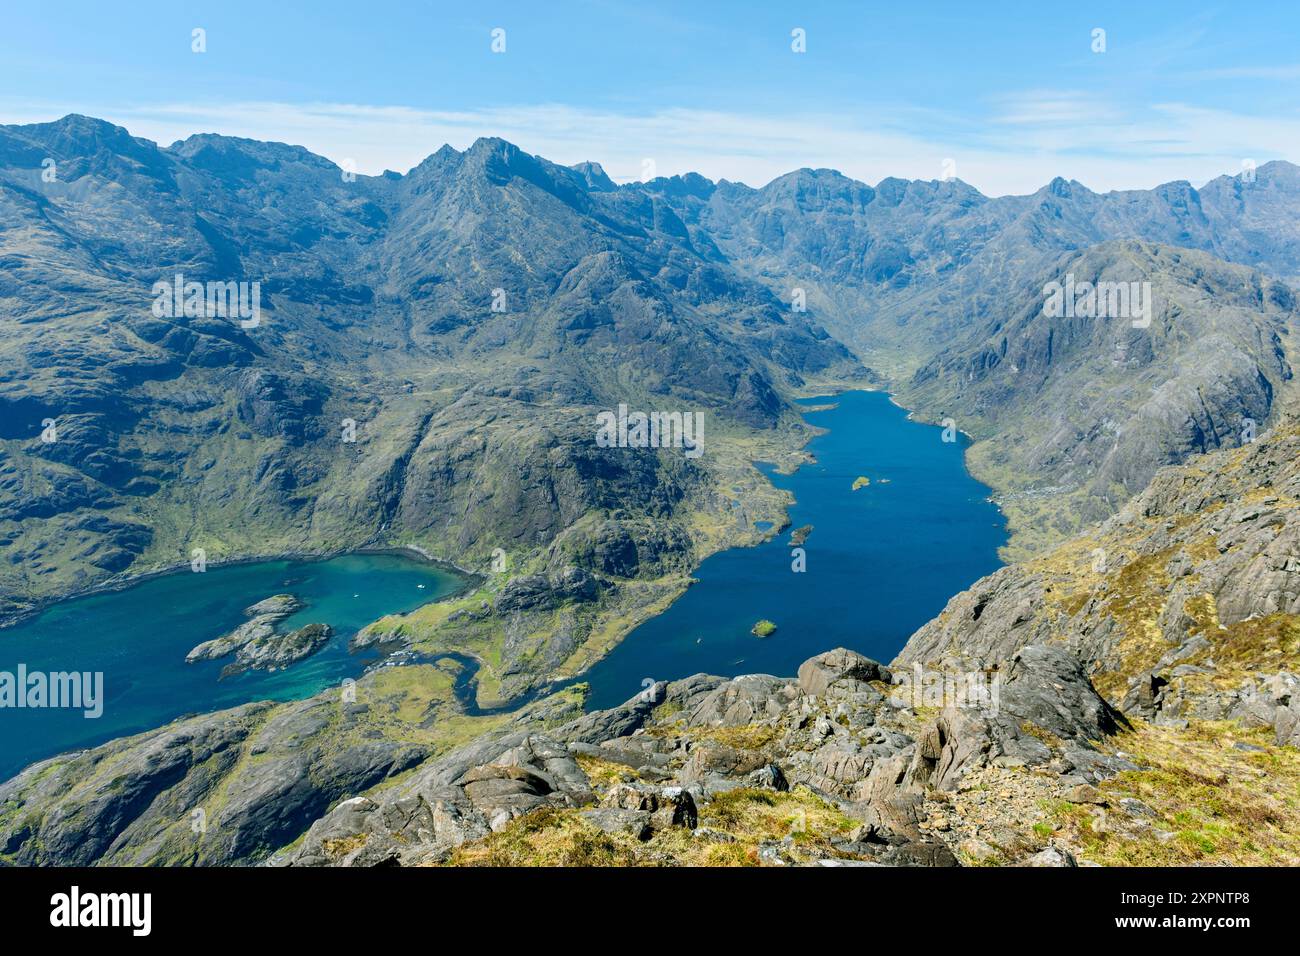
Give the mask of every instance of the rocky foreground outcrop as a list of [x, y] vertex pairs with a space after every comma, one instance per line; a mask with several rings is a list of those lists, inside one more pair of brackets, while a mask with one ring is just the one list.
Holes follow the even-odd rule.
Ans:
[[[704, 675], [653, 686], [620, 707], [574, 717], [571, 694], [561, 693], [483, 727], [476, 740], [442, 755], [413, 739], [419, 725], [392, 723], [410, 708], [391, 688], [412, 686], [399, 669], [383, 669], [359, 682], [353, 697], [330, 692], [290, 705], [256, 704], [175, 722], [163, 729], [36, 764], [0, 787], [0, 859], [15, 864], [146, 864], [406, 865], [496, 863], [694, 864], [699, 863], [953, 865], [964, 858], [959, 844], [931, 825], [935, 795], [982, 786], [985, 773], [1032, 769], [1048, 776], [1058, 796], [1132, 766], [1103, 745], [1123, 721], [1095, 694], [1075, 659], [1058, 648], [1029, 648], [1008, 663], [993, 695], [969, 705], [959, 700], [935, 713], [901, 692], [890, 669], [843, 648], [813, 657], [791, 679], [754, 674], [728, 680]], [[1026, 860], [1044, 847], [1009, 843], [1008, 852]], [[408, 673], [427, 683], [431, 668]]]
[[1115, 732], [1121, 719], [1093, 690], [1077, 661], [1061, 649], [1036, 647], [1010, 660], [999, 697], [968, 708], [954, 704], [929, 720], [896, 692], [889, 669], [852, 651], [837, 649], [806, 661], [796, 679], [753, 674], [729, 680], [701, 675], [655, 686], [619, 708], [589, 714], [546, 732], [527, 731], [475, 744], [425, 765], [399, 786], [345, 801], [313, 825], [299, 845], [275, 860], [287, 865], [347, 865], [526, 862], [500, 846], [525, 831], [535, 853], [544, 855], [547, 840], [569, 845], [564, 853], [608, 856], [613, 863], [692, 863], [727, 855], [762, 863], [955, 865], [955, 848], [926, 826], [926, 794], [956, 788], [982, 768], [1051, 767], [1062, 790], [1099, 781], [1132, 765], [1095, 745]]
[[940, 615], [915, 634], [897, 660], [901, 664], [925, 663], [960, 668], [992, 665], [1024, 645], [1060, 645], [1078, 657], [1106, 696], [1128, 714], [1162, 724], [1185, 725], [1188, 720], [1238, 720], [1247, 726], [1275, 728], [1277, 744], [1294, 743], [1300, 705], [1292, 696], [1300, 675], [1300, 426], [1289, 420], [1258, 441], [1162, 470], [1147, 488], [1116, 515], [1088, 533], [1033, 561], [1003, 568], [952, 599]]

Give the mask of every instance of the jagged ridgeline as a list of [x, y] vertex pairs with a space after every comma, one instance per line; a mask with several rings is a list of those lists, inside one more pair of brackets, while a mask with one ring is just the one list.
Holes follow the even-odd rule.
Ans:
[[[1007, 557], [1022, 557], [1103, 517], [1145, 486], [1159, 466], [1239, 441], [1244, 421], [1268, 422], [1292, 373], [1297, 306], [1291, 286], [1300, 274], [1300, 169], [1275, 161], [1250, 178], [1222, 176], [1198, 190], [1184, 182], [1101, 195], [1059, 177], [1032, 195], [988, 198], [960, 181], [920, 183], [888, 178], [873, 188], [830, 170], [798, 170], [758, 190], [691, 177], [657, 181], [644, 187], [674, 203], [685, 223], [705, 230], [734, 264], [767, 282], [804, 288], [811, 313], [891, 384], [902, 404], [930, 421], [950, 420], [977, 440], [967, 462], [975, 476], [996, 490], [1013, 534]], [[1048, 288], [1068, 282], [1135, 285], [1150, 292], [1150, 316], [1108, 313], [1095, 307], [1052, 316]]]

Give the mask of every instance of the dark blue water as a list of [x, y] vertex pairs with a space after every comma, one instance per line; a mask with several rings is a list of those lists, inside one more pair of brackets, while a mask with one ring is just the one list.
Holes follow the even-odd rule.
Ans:
[[[464, 584], [460, 577], [428, 563], [392, 554], [355, 554], [319, 561], [281, 560], [239, 565], [211, 566], [202, 574], [185, 571], [146, 580], [130, 588], [65, 601], [0, 632], [0, 671], [15, 672], [20, 662], [30, 671], [104, 671], [104, 705], [101, 717], [88, 720], [80, 710], [0, 708], [0, 780], [6, 779], [34, 760], [156, 727], [185, 714], [217, 710], [253, 700], [304, 698], [348, 676], [357, 676], [372, 658], [350, 655], [346, 643], [360, 628], [386, 614], [407, 611], [455, 592]], [[186, 652], [202, 641], [223, 635], [247, 619], [242, 609], [276, 593], [294, 593], [306, 606], [279, 625], [286, 630], [317, 622], [330, 624], [336, 632], [330, 643], [313, 656], [277, 672], [251, 671], [219, 681], [220, 670], [232, 659], [186, 665]]]
[[[941, 428], [915, 423], [881, 392], [853, 392], [808, 404], [838, 403], [835, 409], [807, 413], [808, 422], [830, 430], [807, 446], [817, 460], [786, 477], [764, 468], [774, 484], [796, 495], [789, 528], [764, 545], [724, 551], [705, 560], [697, 572], [698, 581], [667, 612], [641, 625], [583, 678], [591, 684], [590, 709], [614, 706], [641, 692], [644, 679], [675, 679], [701, 672], [724, 676], [754, 673], [792, 675], [804, 659], [841, 645], [886, 663], [892, 659], [917, 628], [936, 615], [953, 595], [1000, 566], [996, 551], [1006, 540], [1003, 516], [988, 500], [989, 490], [969, 476], [962, 461], [966, 441], [943, 442]], [[815, 527], [805, 543], [806, 572], [792, 572], [791, 530], [810, 524]], [[778, 631], [763, 640], [749, 633], [759, 619], [774, 621]], [[853, 492], [852, 485], [859, 475], [870, 479], [870, 485]]]

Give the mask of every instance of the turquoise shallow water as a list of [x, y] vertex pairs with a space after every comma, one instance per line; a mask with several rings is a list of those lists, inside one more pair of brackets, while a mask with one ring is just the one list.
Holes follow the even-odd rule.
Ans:
[[[0, 632], [0, 671], [15, 672], [20, 662], [30, 671], [103, 671], [105, 700], [102, 717], [88, 720], [80, 710], [0, 708], [0, 781], [37, 759], [159, 726], [183, 714], [216, 710], [253, 700], [302, 698], [361, 671], [372, 658], [349, 654], [346, 643], [357, 630], [385, 614], [406, 611], [459, 590], [462, 578], [428, 563], [393, 554], [354, 554], [319, 561], [283, 560], [210, 567], [202, 574], [185, 571], [146, 580], [128, 589], [67, 600]], [[276, 673], [256, 671], [217, 681], [226, 660], [187, 665], [184, 657], [195, 644], [222, 635], [244, 621], [243, 608], [276, 593], [292, 593], [307, 605], [280, 625], [288, 629], [314, 622], [330, 623], [336, 635], [318, 654]]]
[[[937, 614], [950, 597], [1000, 566], [996, 551], [1006, 540], [1004, 519], [988, 498], [989, 490], [969, 476], [962, 459], [966, 441], [943, 442], [941, 429], [912, 421], [882, 392], [853, 392], [807, 404], [837, 403], [834, 409], [807, 413], [808, 422], [830, 430], [808, 445], [817, 461], [786, 477], [764, 469], [774, 483], [796, 495], [789, 528], [764, 545], [725, 551], [707, 559], [695, 574], [698, 580], [667, 612], [641, 625], [582, 678], [591, 684], [590, 709], [614, 706], [641, 692], [644, 679], [675, 679], [701, 672], [727, 676], [749, 673], [793, 674], [805, 658], [844, 645], [883, 662], [891, 660], [917, 628]], [[793, 573], [789, 531], [810, 523], [815, 528], [805, 543], [806, 572]], [[759, 619], [770, 619], [779, 629], [763, 640], [749, 633]], [[858, 475], [871, 479], [869, 487], [851, 490]]]

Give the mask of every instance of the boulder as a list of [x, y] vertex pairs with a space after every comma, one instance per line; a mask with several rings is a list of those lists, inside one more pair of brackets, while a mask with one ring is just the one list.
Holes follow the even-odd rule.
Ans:
[[1063, 799], [1069, 802], [1077, 804], [1090, 804], [1106, 807], [1108, 803], [1106, 796], [1094, 786], [1085, 783], [1076, 785], [1069, 788], [1062, 795]]
[[1021, 865], [1029, 867], [1077, 867], [1077, 862], [1072, 854], [1065, 850], [1054, 847], [1049, 847], [1023, 860]]
[[[298, 846], [281, 861], [289, 865], [328, 866], [359, 865], [365, 860], [382, 859], [409, 864], [443, 859], [450, 848], [500, 830], [520, 815], [542, 807], [582, 808], [595, 800], [586, 777], [568, 749], [544, 734], [522, 732], [499, 738], [481, 739], [428, 763], [403, 784], [371, 796], [365, 804], [343, 803], [316, 821]], [[368, 848], [362, 856], [354, 852], [361, 844]]]
[[613, 807], [601, 807], [581, 811], [579, 816], [599, 829], [609, 834], [628, 833], [640, 841], [648, 840], [653, 834], [653, 828], [651, 824], [651, 814], [643, 810], [617, 808]]
[[1097, 761], [1087, 761], [1083, 756], [1095, 752], [1090, 742], [1114, 734], [1123, 718], [1096, 693], [1076, 657], [1059, 647], [1035, 645], [1022, 649], [1005, 667], [1006, 677], [997, 694], [979, 703], [950, 703], [920, 738], [909, 773], [916, 779], [939, 789], [953, 789], [968, 770], [992, 764], [1006, 767], [1043, 765], [1051, 760], [1053, 751], [1042, 738], [1059, 740], [1072, 767], [1089, 762], [1094, 770], [1108, 759], [1097, 753]]
[[770, 763], [750, 773], [746, 779], [747, 785], [756, 788], [783, 791], [789, 790], [789, 784], [780, 767], [774, 763]]
[[862, 682], [876, 681], [892, 682], [892, 674], [890, 670], [877, 662], [853, 651], [843, 648], [838, 648], [808, 659], [798, 668], [798, 682], [800, 690], [809, 695], [823, 694], [832, 684], [844, 679]]
[[743, 726], [780, 717], [797, 695], [797, 689], [791, 681], [767, 675], [756, 674], [741, 676], [721, 684], [685, 709], [683, 716], [687, 726]]
[[654, 788], [636, 784], [622, 783], [611, 787], [601, 802], [602, 807], [647, 813], [652, 827], [659, 830], [678, 825], [693, 830], [698, 825], [698, 815], [694, 799], [690, 791], [682, 787]]

